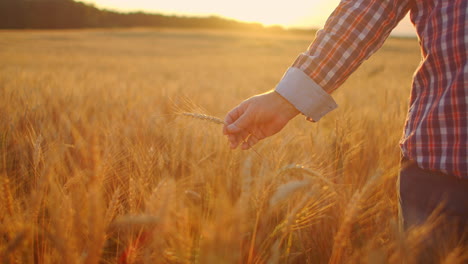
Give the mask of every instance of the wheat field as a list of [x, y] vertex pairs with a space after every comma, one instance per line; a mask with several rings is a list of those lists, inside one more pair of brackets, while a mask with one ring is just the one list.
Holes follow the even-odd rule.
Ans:
[[[4, 263], [354, 263], [412, 263], [426, 232], [432, 228], [431, 223], [407, 232], [400, 231], [396, 185], [400, 157], [398, 144], [405, 118], [412, 75], [420, 60], [417, 39], [391, 39], [338, 90], [333, 95], [340, 107], [316, 124], [297, 117], [280, 133], [259, 143], [252, 151], [231, 150], [221, 131], [222, 125], [182, 114], [197, 113], [223, 118], [228, 111], [247, 97], [272, 89], [298, 54], [306, 49], [314, 35], [308, 35], [143, 29], [115, 30], [49, 31], [1, 31], [0, 37], [0, 260]], [[462, 263], [468, 259], [464, 250], [453, 246], [438, 251], [440, 263]]]

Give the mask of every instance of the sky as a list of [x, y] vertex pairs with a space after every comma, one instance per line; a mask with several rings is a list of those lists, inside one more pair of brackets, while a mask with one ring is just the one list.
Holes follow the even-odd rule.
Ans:
[[[79, 1], [93, 4], [97, 7], [102, 8], [125, 12], [134, 11], [192, 16], [201, 16], [214, 15], [249, 22], [259, 22], [265, 25], [279, 25], [288, 28], [292, 27], [303, 28], [319, 28], [323, 26], [327, 18], [338, 4], [340, 0], [289, 0], [287, 1], [269, 0], [167, 0], [81, 0]], [[392, 33], [395, 35], [415, 35], [414, 30], [407, 16]]]

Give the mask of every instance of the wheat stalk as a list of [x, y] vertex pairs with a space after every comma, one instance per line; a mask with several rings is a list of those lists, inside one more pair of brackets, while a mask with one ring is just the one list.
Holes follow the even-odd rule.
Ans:
[[114, 192], [108, 204], [107, 209], [104, 215], [104, 220], [107, 228], [112, 221], [120, 206], [121, 206], [120, 202], [121, 192], [119, 186]]
[[3, 193], [3, 197], [2, 201], [7, 211], [7, 213], [11, 216], [13, 216], [15, 212], [14, 211], [14, 199], [11, 191], [10, 182], [6, 173], [2, 173], [0, 180], [0, 189]]
[[359, 205], [363, 196], [364, 191], [356, 191], [351, 198], [345, 211], [344, 218], [334, 238], [334, 242], [331, 256], [329, 260], [328, 264], [342, 263], [344, 257], [346, 259], [346, 254], [348, 249], [349, 243], [348, 239], [352, 230], [352, 225], [355, 218], [359, 211]]
[[459, 246], [455, 248], [445, 257], [445, 259], [440, 263], [445, 264], [460, 264], [467, 260], [468, 260], [468, 255], [467, 251], [465, 251], [463, 247]]
[[[182, 115], [194, 118], [201, 120], [203, 120], [217, 124], [221, 124], [226, 125], [226, 123], [221, 119], [220, 118], [204, 114], [198, 113], [183, 112]], [[269, 164], [269, 160], [266, 159], [251, 146], [249, 147], [262, 159], [268, 162]], [[243, 141], [244, 143], [247, 142], [245, 139]], [[250, 136], [255, 136], [251, 134], [250, 134]]]
[[217, 124], [225, 124], [225, 123], [222, 119], [212, 116], [207, 115], [205, 114], [195, 113], [183, 112], [182, 115], [194, 118], [211, 122]]
[[297, 191], [311, 184], [311, 182], [307, 180], [300, 181], [294, 180], [279, 186], [274, 194], [271, 198], [269, 202], [269, 207], [273, 207], [288, 199], [289, 197]]

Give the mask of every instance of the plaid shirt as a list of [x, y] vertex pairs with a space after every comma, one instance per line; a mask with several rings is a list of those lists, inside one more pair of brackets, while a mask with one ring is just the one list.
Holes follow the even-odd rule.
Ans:
[[467, 61], [468, 39], [468, 0], [343, 0], [327, 21], [324, 29], [318, 31], [316, 38], [307, 51], [300, 55], [275, 89], [305, 115], [316, 121], [337, 106], [329, 94], [341, 85], [359, 66], [362, 62], [379, 49], [394, 27], [409, 11], [419, 37], [422, 53], [422, 61], [414, 76], [407, 119], [403, 137], [400, 144], [404, 156], [416, 162], [419, 167], [455, 175], [461, 178], [468, 178], [468, 120], [468, 65]]

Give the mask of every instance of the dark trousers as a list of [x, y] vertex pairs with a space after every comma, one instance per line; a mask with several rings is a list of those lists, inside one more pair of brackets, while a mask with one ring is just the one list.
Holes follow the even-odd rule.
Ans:
[[[403, 226], [405, 230], [424, 224], [434, 212], [440, 217], [436, 223], [435, 227], [424, 239], [422, 245], [423, 248], [419, 255], [420, 263], [437, 263], [440, 251], [444, 249], [450, 250], [448, 247], [459, 245], [468, 245], [467, 233], [468, 231], [468, 179], [460, 179], [452, 175], [448, 175], [438, 172], [421, 169], [413, 162], [403, 159], [401, 167], [399, 183], [400, 201], [401, 211], [403, 219]], [[453, 245], [446, 245], [450, 242]]]

